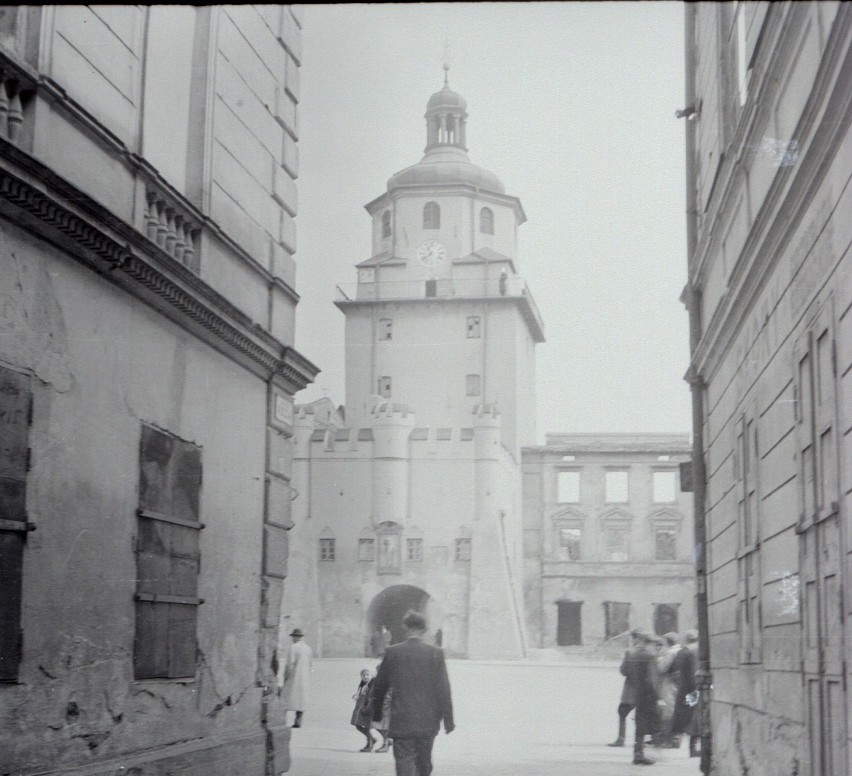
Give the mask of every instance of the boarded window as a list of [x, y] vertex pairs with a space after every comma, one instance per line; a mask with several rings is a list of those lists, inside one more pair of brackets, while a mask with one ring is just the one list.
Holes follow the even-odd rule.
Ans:
[[379, 318], [378, 335], [378, 339], [381, 341], [385, 341], [392, 340], [392, 333], [393, 323], [391, 318]]
[[28, 465], [28, 444], [31, 410], [31, 393], [27, 376], [0, 367], [0, 682], [11, 682], [17, 680], [22, 641], [20, 624], [23, 551], [27, 528], [25, 505], [26, 478]]
[[557, 499], [559, 503], [578, 503], [580, 500], [580, 471], [559, 471], [557, 475]]
[[480, 212], [480, 232], [487, 234], [494, 234], [494, 218], [493, 211], [487, 207], [483, 207]]
[[623, 634], [629, 630], [630, 603], [608, 601], [604, 603], [605, 615], [605, 638], [610, 639]]
[[437, 203], [433, 202], [429, 202], [424, 206], [423, 215], [423, 229], [436, 229], [440, 228], [440, 209]]
[[321, 538], [319, 541], [319, 561], [334, 561], [336, 551], [334, 538]]
[[467, 338], [481, 338], [481, 316], [468, 316], [466, 320], [466, 334]]
[[470, 561], [471, 557], [471, 538], [460, 538], [456, 539], [455, 548], [455, 561]]
[[134, 670], [135, 679], [194, 677], [196, 667], [196, 628], [198, 604], [197, 583], [200, 562], [199, 531], [203, 526], [199, 521], [199, 499], [202, 476], [200, 448], [163, 431], [143, 425], [140, 450], [140, 492], [136, 545], [137, 565], [136, 619]]
[[358, 555], [358, 561], [375, 561], [375, 540], [372, 538], [359, 538]]
[[661, 635], [672, 632], [678, 632], [678, 604], [656, 604], [654, 607], [654, 630], [656, 634]]
[[382, 216], [382, 238], [387, 238], [391, 236], [391, 215], [390, 211], [385, 211]]
[[407, 560], [412, 561], [423, 561], [423, 542], [422, 538], [407, 538]]

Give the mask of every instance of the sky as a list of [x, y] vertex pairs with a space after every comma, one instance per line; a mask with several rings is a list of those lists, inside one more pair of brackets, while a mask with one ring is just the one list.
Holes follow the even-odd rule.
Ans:
[[371, 256], [370, 218], [362, 206], [385, 191], [388, 177], [422, 159], [425, 142], [425, 108], [428, 98], [443, 85], [443, 62], [449, 62], [449, 85], [467, 100], [469, 158], [499, 176], [509, 194], [520, 198], [528, 219], [519, 229], [517, 271], [526, 280], [544, 320], [547, 341], [536, 349], [537, 437], [542, 443], [546, 432], [643, 432], [690, 433], [690, 394], [683, 378], [689, 360], [687, 312], [679, 300], [686, 276], [684, 125], [674, 114], [684, 105], [683, 5], [678, 2], [528, 2], [305, 5], [301, 75], [298, 249], [296, 348], [322, 370], [314, 384], [296, 396], [297, 403], [327, 396], [338, 405], [344, 403], [344, 317], [333, 304], [336, 284], [356, 282], [355, 264]]

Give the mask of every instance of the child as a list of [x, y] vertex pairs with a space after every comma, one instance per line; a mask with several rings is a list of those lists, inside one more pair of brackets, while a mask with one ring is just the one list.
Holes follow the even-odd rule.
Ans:
[[351, 717], [351, 724], [367, 738], [366, 746], [358, 751], [363, 752], [371, 752], [376, 741], [370, 729], [372, 712], [370, 692], [372, 683], [371, 672], [367, 669], [363, 669], [360, 673], [360, 682], [356, 691], [352, 698], [356, 702]]

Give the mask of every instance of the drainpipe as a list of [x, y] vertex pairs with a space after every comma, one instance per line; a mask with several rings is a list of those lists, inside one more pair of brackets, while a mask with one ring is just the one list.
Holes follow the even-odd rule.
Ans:
[[[693, 282], [691, 275], [697, 241], [697, 218], [695, 156], [695, 122], [686, 115], [685, 127], [686, 175], [686, 220], [688, 265], [688, 278], [685, 299], [689, 314], [690, 366], [686, 376], [691, 391], [693, 444], [692, 453], [696, 580], [696, 603], [699, 640], [698, 645], [696, 680], [700, 693], [698, 706], [695, 710], [701, 718], [701, 754], [700, 769], [705, 776], [710, 773], [712, 758], [712, 732], [710, 728], [710, 710], [712, 687], [707, 590], [706, 531], [706, 472], [704, 456], [704, 395], [706, 387], [695, 363], [695, 354], [702, 337], [701, 306], [701, 291]], [[695, 5], [687, 3], [685, 7], [685, 104], [697, 111], [695, 87]]]

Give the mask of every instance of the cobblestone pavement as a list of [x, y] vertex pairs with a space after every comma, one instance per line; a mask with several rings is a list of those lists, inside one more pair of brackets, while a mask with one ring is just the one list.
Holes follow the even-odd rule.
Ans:
[[[680, 750], [657, 750], [648, 746], [646, 754], [658, 760], [654, 766], [632, 766], [632, 747], [612, 748], [605, 745], [617, 734], [617, 706], [623, 681], [617, 663], [571, 664], [565, 663], [448, 661], [457, 727], [451, 735], [439, 734], [434, 748], [434, 776], [621, 776], [643, 773], [660, 776], [700, 776], [698, 758], [688, 758], [685, 742]], [[303, 727], [292, 731], [290, 776], [394, 776], [393, 753], [359, 753], [365, 739], [349, 723], [353, 703], [350, 699], [357, 686], [360, 668], [375, 668], [376, 660], [359, 659], [315, 660], [312, 681], [311, 707], [306, 711]], [[628, 736], [632, 738], [632, 718], [628, 722]]]

